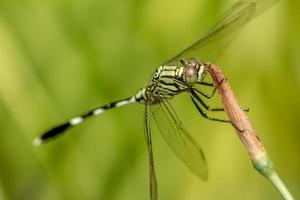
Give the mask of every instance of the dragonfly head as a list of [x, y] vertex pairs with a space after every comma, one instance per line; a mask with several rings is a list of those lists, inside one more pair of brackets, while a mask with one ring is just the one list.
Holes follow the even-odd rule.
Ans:
[[187, 61], [185, 60], [180, 60], [180, 61], [185, 67], [183, 75], [183, 79], [185, 83], [189, 86], [191, 86], [195, 84], [195, 83], [199, 83], [202, 82], [206, 74], [206, 68], [204, 63], [200, 62], [195, 59], [191, 59]]

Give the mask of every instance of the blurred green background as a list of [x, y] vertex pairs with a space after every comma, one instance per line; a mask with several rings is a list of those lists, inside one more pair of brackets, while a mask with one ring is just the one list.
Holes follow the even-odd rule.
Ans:
[[[146, 84], [155, 68], [208, 30], [218, 18], [234, 1], [200, 0], [152, 0], [85, 0], [27, 0], [23, 1], [11, 0], [0, 0], [0, 200], [21, 199], [27, 200], [41, 199], [45, 200], [62, 199], [102, 199], [106, 200], [149, 199], [148, 163], [143, 130], [144, 105], [130, 105], [110, 111], [77, 127], [58, 139], [39, 148], [32, 147], [32, 139], [50, 127], [95, 106], [100, 105], [132, 95]], [[300, 138], [299, 131], [300, 109], [300, 56], [299, 1], [290, 0], [281, 2], [246, 26], [216, 63], [221, 66], [242, 106], [250, 108], [249, 115], [280, 175], [297, 200], [300, 196]], [[193, 175], [175, 156], [154, 127], [153, 131], [154, 154], [159, 185], [159, 199], [187, 200], [206, 199], [281, 199], [270, 183], [254, 170], [246, 152], [231, 126], [208, 121], [200, 117], [187, 95], [180, 95], [174, 99], [174, 106], [189, 131], [202, 146], [205, 152], [209, 168], [209, 180], [205, 183]], [[220, 105], [218, 94], [210, 105]]]

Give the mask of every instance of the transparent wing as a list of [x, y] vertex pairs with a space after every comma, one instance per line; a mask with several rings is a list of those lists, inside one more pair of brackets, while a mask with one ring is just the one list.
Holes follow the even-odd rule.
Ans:
[[214, 61], [216, 56], [223, 52], [226, 47], [231, 40], [233, 35], [239, 30], [248, 22], [257, 16], [265, 11], [280, 0], [254, 0], [250, 1], [239, 1], [226, 11], [221, 19], [202, 37], [197, 41], [163, 64], [179, 64], [179, 59], [185, 59], [196, 58], [205, 62], [210, 61]]
[[150, 125], [150, 114], [149, 105], [150, 104], [146, 103], [145, 116], [145, 134], [148, 152], [149, 165], [149, 169], [150, 187], [150, 199], [153, 200], [157, 200], [158, 198], [157, 185], [157, 181], [155, 173], [155, 168], [153, 156], [152, 143]]
[[171, 106], [168, 101], [162, 98], [160, 103], [156, 105], [151, 105], [150, 108], [154, 120], [163, 137], [167, 143], [173, 151], [187, 166], [190, 170], [201, 178], [205, 180], [207, 179], [207, 168], [204, 155], [202, 150], [189, 134], [183, 129], [182, 124], [175, 112]]

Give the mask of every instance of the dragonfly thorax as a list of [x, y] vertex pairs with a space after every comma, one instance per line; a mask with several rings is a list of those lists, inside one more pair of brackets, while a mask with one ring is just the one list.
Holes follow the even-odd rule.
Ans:
[[157, 68], [154, 74], [153, 74], [149, 83], [146, 87], [141, 89], [136, 95], [135, 97], [137, 101], [148, 102], [151, 104], [155, 104], [160, 102], [164, 99], [169, 99], [178, 94], [182, 92], [187, 91], [192, 88], [194, 84], [199, 83], [204, 79], [206, 72], [205, 65], [193, 59], [188, 60], [190, 61], [181, 61], [182, 66], [170, 65], [163, 65]]

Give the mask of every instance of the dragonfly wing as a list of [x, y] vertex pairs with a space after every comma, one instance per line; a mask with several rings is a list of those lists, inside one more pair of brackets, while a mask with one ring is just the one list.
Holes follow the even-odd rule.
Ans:
[[149, 105], [150, 104], [146, 103], [145, 118], [145, 134], [148, 151], [149, 165], [149, 169], [150, 187], [150, 199], [153, 200], [157, 200], [158, 198], [157, 185], [157, 181], [155, 173], [155, 169], [153, 156], [152, 143], [150, 127], [150, 114]]
[[244, 25], [279, 1], [280, 0], [255, 0], [251, 1], [239, 1], [226, 11], [223, 16], [205, 35], [172, 58], [163, 64], [178, 64], [181, 59], [199, 58], [198, 59], [206, 62], [209, 61], [213, 61], [215, 56], [217, 56], [224, 51], [228, 44], [231, 40], [236, 32], [241, 29]]
[[169, 102], [166, 99], [162, 98], [160, 103], [156, 105], [151, 105], [150, 108], [154, 120], [163, 137], [167, 143], [173, 151], [187, 166], [190, 170], [201, 178], [205, 180], [207, 179], [207, 168], [204, 155], [202, 150], [200, 147], [188, 133], [183, 129], [182, 124]]

